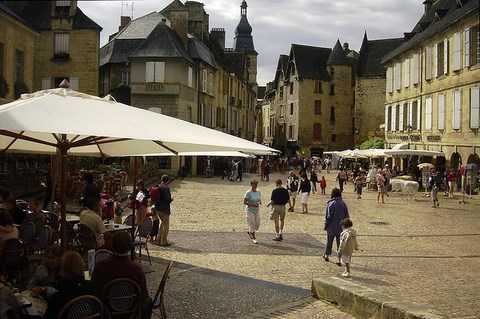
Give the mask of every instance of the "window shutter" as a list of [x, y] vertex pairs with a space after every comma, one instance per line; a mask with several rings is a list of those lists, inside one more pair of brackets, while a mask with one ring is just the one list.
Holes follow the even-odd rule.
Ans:
[[398, 129], [399, 131], [403, 131], [404, 129], [404, 105], [402, 104], [400, 104], [398, 118], [398, 124], [399, 122]]
[[434, 45], [433, 56], [433, 65], [434, 77], [438, 77], [439, 76], [438, 61], [438, 59], [437, 61], [439, 55], [438, 52], [439, 48], [438, 44], [436, 44]]
[[413, 105], [411, 101], [409, 101], [408, 104], [408, 122], [407, 126], [413, 127]]
[[413, 56], [413, 84], [415, 85], [419, 83], [419, 55], [420, 54], [416, 53]]
[[431, 80], [432, 78], [432, 47], [429, 46], [425, 48], [425, 79], [427, 80]]
[[206, 92], [207, 90], [207, 78], [208, 74], [206, 69], [203, 69], [202, 80], [202, 92]]
[[443, 94], [439, 94], [438, 97], [438, 130], [445, 130], [445, 95]]
[[389, 131], [390, 127], [389, 122], [389, 114], [390, 106], [386, 106], [385, 109], [385, 130], [388, 131]]
[[453, 130], [457, 130], [461, 128], [461, 98], [460, 91], [455, 91], [453, 95]]
[[457, 71], [461, 69], [461, 34], [462, 33], [458, 32], [453, 34], [455, 35], [453, 36], [454, 40], [453, 65], [453, 71]]
[[187, 83], [189, 87], [193, 87], [193, 71], [192, 67], [188, 67], [188, 83]]
[[465, 67], [469, 67], [470, 65], [470, 29], [465, 29], [465, 46], [464, 63]]
[[209, 76], [209, 94], [212, 95], [213, 95], [214, 87], [213, 89], [214, 85], [213, 87], [214, 82], [214, 78], [212, 73], [210, 73]]
[[401, 88], [401, 63], [397, 62], [395, 66], [395, 88], [396, 90], [400, 90]]
[[155, 65], [154, 70], [155, 68], [154, 82], [165, 82], [165, 62], [155, 62]]
[[145, 82], [154, 82], [155, 76], [154, 72], [155, 66], [155, 62], [146, 62], [146, 73]]
[[404, 84], [405, 88], [408, 88], [410, 83], [410, 59], [408, 58], [406, 58], [404, 63]]
[[470, 90], [470, 128], [472, 129], [476, 129], [480, 128], [480, 98], [479, 94], [480, 90], [479, 87], [472, 87]]
[[397, 116], [396, 112], [397, 112], [398, 105], [392, 107], [392, 123], [391, 125], [392, 131], [396, 131], [397, 130], [396, 123]]
[[426, 97], [425, 102], [425, 130], [431, 130], [432, 128], [432, 97]]
[[387, 70], [387, 91], [388, 93], [392, 93], [393, 91], [393, 69], [392, 67], [388, 67]]
[[70, 88], [75, 91], [79, 91], [79, 81], [78, 77], [69, 77]]
[[51, 89], [51, 77], [43, 77], [42, 80], [42, 90]]
[[421, 99], [417, 100], [417, 110], [416, 127], [414, 127], [418, 130], [422, 129], [421, 128], [421, 113], [422, 115]]
[[449, 46], [448, 48], [449, 43], [448, 39], [444, 39], [444, 62], [443, 60], [444, 66], [444, 74], [447, 75], [448, 73], [448, 68], [449, 54], [448, 56], [449, 50]]

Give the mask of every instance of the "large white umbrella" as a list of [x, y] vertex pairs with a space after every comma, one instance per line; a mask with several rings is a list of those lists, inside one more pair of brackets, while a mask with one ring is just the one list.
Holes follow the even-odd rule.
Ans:
[[[0, 106], [0, 150], [7, 152], [46, 154], [59, 154], [61, 158], [61, 197], [62, 229], [65, 230], [66, 192], [66, 164], [68, 155], [95, 156], [124, 156], [189, 152], [234, 151], [269, 154], [277, 151], [268, 147], [214, 130], [164, 115], [63, 88], [59, 88], [22, 95], [21, 99]], [[65, 233], [62, 231], [62, 248], [65, 243]]]

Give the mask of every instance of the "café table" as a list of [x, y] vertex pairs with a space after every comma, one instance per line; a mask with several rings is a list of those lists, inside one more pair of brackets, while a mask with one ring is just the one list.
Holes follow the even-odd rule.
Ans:
[[105, 228], [106, 228], [108, 232], [113, 232], [125, 230], [130, 231], [132, 228], [132, 226], [128, 225], [121, 224], [117, 224], [109, 223], [110, 224], [105, 224]]
[[29, 317], [37, 318], [41, 318], [45, 312], [47, 305], [47, 301], [41, 297], [35, 297], [31, 296], [31, 290], [25, 290], [20, 292], [18, 297], [21, 302], [23, 307], [27, 313]]

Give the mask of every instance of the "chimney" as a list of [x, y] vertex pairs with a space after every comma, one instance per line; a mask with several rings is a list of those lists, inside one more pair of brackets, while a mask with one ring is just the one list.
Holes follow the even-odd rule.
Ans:
[[187, 47], [188, 41], [187, 32], [188, 34], [188, 10], [184, 9], [176, 9], [178, 10], [173, 10], [170, 12], [170, 16], [171, 28], [175, 31], [182, 41], [184, 43], [185, 47]]
[[213, 28], [210, 33], [213, 39], [215, 39], [223, 50], [225, 49], [225, 37], [226, 33], [224, 28]]
[[349, 45], [346, 41], [343, 46], [343, 48], [345, 52], [346, 53], [348, 54], [350, 52]]
[[120, 26], [119, 27], [119, 31], [123, 30], [127, 25], [129, 22], [130, 24], [131, 18], [128, 16], [121, 16]]

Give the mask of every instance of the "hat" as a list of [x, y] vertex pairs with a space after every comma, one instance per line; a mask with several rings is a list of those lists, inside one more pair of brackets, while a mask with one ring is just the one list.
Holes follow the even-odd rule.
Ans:
[[389, 166], [388, 162], [386, 165], [385, 163], [385, 167], [388, 167]]

